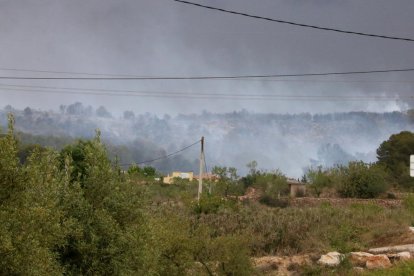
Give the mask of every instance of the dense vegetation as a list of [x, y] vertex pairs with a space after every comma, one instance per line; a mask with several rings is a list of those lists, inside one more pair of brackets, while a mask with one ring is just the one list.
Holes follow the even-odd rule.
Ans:
[[[254, 273], [250, 257], [276, 254], [285, 255], [310, 253], [321, 254], [334, 249], [344, 253], [373, 246], [386, 245], [404, 233], [405, 227], [414, 224], [414, 198], [407, 196], [402, 207], [389, 209], [372, 204], [354, 204], [343, 208], [327, 204], [306, 208], [289, 207], [287, 179], [283, 172], [258, 170], [256, 162], [248, 163], [249, 175], [239, 177], [236, 169], [216, 166], [213, 171], [221, 178], [205, 183], [205, 191], [199, 203], [195, 201], [198, 183], [177, 179], [173, 185], [163, 185], [155, 179], [160, 176], [154, 168], [131, 166], [128, 171], [122, 170], [116, 161], [112, 163], [97, 131], [94, 139], [73, 141], [57, 150], [35, 145], [29, 146], [17, 141], [12, 117], [9, 118], [8, 132], [0, 137], [0, 251], [0, 275], [204, 275], [250, 275]], [[404, 189], [390, 168], [383, 170], [382, 164], [366, 164], [362, 162], [352, 162], [347, 165], [311, 170], [304, 176], [317, 196], [331, 192], [346, 197], [380, 197], [389, 187]], [[260, 191], [260, 201], [240, 201], [236, 198], [244, 194], [249, 189]]]

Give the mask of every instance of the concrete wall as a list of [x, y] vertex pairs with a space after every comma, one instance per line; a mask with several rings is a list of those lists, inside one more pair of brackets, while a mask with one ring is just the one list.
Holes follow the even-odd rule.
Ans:
[[303, 197], [305, 195], [306, 191], [306, 186], [303, 184], [289, 184], [290, 188], [290, 196], [292, 197], [296, 197], [298, 193], [302, 193]]

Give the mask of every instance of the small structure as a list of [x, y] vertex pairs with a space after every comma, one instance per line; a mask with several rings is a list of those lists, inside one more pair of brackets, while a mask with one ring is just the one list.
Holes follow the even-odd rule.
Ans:
[[171, 184], [173, 183], [173, 179], [176, 178], [187, 179], [190, 181], [192, 181], [194, 177], [193, 172], [184, 172], [174, 171], [176, 172], [172, 172], [171, 176], [169, 173], [166, 177], [163, 178], [163, 183], [167, 184]]
[[[202, 179], [204, 180], [216, 182], [220, 179], [219, 178], [217, 175], [210, 173], [205, 173], [202, 175]], [[194, 179], [199, 180], [199, 175], [194, 175]]]
[[305, 195], [306, 191], [306, 184], [295, 179], [288, 179], [287, 182], [289, 186], [290, 192], [290, 196], [292, 197], [296, 197], [300, 195]]

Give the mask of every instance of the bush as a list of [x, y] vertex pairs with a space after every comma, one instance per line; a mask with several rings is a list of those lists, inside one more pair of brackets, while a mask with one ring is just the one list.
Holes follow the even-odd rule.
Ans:
[[259, 202], [265, 205], [272, 207], [286, 208], [289, 204], [288, 200], [284, 199], [275, 198], [268, 195], [263, 195], [259, 200]]
[[[406, 196], [403, 201], [403, 205], [407, 211], [408, 210], [411, 214], [414, 214], [414, 195], [412, 194], [410, 194]], [[414, 218], [411, 222], [411, 226], [414, 226]]]
[[386, 175], [383, 169], [377, 165], [367, 164], [361, 161], [357, 162], [350, 162], [347, 167], [339, 167], [339, 184], [338, 191], [341, 196], [346, 197], [369, 198], [374, 198], [385, 192], [387, 190], [388, 186], [386, 182]]
[[235, 198], [234, 200], [230, 199], [225, 199], [218, 196], [206, 194], [203, 194], [201, 197], [199, 202], [194, 202], [193, 205], [193, 209], [196, 214], [215, 214], [221, 209], [234, 209], [237, 205], [238, 203]]
[[279, 197], [282, 195], [289, 195], [289, 187], [287, 183], [287, 178], [283, 173], [278, 170], [271, 172], [256, 173], [256, 177], [255, 182], [253, 186], [259, 189], [266, 195], [273, 198]]
[[309, 169], [306, 174], [306, 179], [308, 179], [310, 183], [309, 187], [312, 192], [318, 197], [320, 197], [321, 193], [327, 188], [332, 187], [333, 183], [331, 172], [330, 170], [322, 170], [321, 166], [316, 169]]

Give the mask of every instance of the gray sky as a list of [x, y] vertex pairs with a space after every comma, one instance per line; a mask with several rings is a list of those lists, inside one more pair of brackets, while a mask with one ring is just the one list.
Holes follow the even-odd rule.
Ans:
[[[403, 68], [414, 68], [414, 43], [348, 35], [309, 29], [274, 23], [192, 7], [167, 0], [0, 0], [0, 68], [7, 68], [136, 75], [210, 75], [273, 74]], [[340, 77], [315, 77], [305, 79], [324, 80], [321, 82], [193, 81], [1, 81], [0, 84], [19, 85], [53, 86], [75, 88], [118, 89], [199, 93], [226, 93], [308, 95], [413, 95], [414, 73], [403, 73]], [[310, 24], [370, 33], [414, 38], [414, 1], [408, 0], [288, 0], [262, 0], [258, 1], [236, 0], [193, 0], [196, 2], [258, 15]], [[104, 105], [114, 113], [129, 109], [136, 112], [175, 113], [191, 113], [203, 109], [215, 112], [225, 112], [244, 108], [255, 112], [325, 112], [354, 110], [375, 111], [389, 111], [408, 107], [401, 103], [356, 101], [349, 102], [293, 101], [258, 101], [211, 99], [206, 100], [135, 97], [122, 97], [71, 95], [15, 91], [7, 90], [2, 86], [0, 94], [1, 107], [8, 104], [21, 108], [29, 105], [40, 109], [57, 109], [60, 104], [68, 104], [78, 101], [95, 106]], [[43, 76], [44, 74], [0, 70], [0, 76]]]

